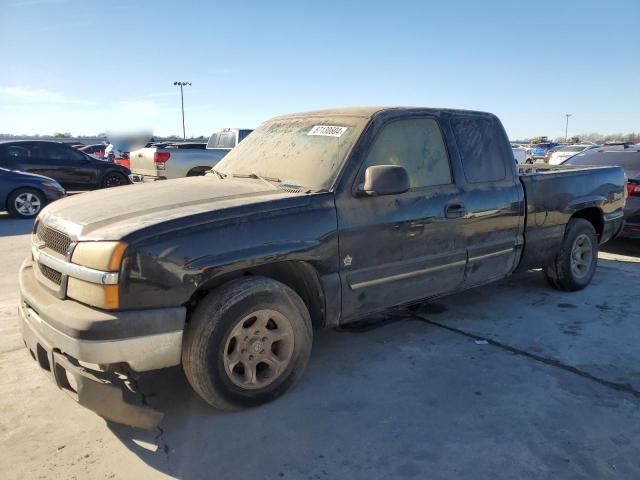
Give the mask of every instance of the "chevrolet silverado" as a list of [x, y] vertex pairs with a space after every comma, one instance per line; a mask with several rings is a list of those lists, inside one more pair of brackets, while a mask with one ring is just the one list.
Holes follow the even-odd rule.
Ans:
[[596, 269], [598, 246], [620, 233], [626, 196], [624, 172], [618, 167], [516, 166], [508, 139], [498, 117], [483, 112], [422, 108], [348, 108], [287, 115], [265, 122], [219, 162], [209, 175], [94, 192], [60, 200], [42, 210], [34, 226], [31, 250], [20, 271], [20, 317], [24, 342], [36, 361], [64, 391], [108, 420], [150, 429], [161, 421], [162, 413], [130, 399], [126, 381], [142, 372], [181, 365], [192, 387], [212, 407], [236, 410], [270, 401], [291, 388], [302, 375], [310, 354], [314, 328], [336, 327], [385, 310], [493, 282], [521, 270], [541, 268], [552, 287], [570, 292], [587, 287]]

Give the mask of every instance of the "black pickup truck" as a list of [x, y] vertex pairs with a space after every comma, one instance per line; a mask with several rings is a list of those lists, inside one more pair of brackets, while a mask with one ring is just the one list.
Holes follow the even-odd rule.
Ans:
[[516, 166], [502, 123], [493, 115], [481, 112], [422, 108], [354, 108], [303, 113], [275, 118], [262, 124], [206, 176], [114, 188], [64, 199], [45, 208], [35, 221], [31, 252], [20, 270], [20, 316], [25, 344], [43, 369], [49, 371], [56, 384], [108, 420], [149, 428], [161, 421], [162, 413], [130, 402], [119, 381], [125, 376], [181, 364], [194, 390], [210, 405], [227, 410], [267, 402], [286, 391], [301, 377], [311, 351], [313, 328], [336, 327], [384, 310], [496, 281], [517, 271], [541, 266], [552, 287], [571, 291], [587, 287], [596, 267], [598, 248], [622, 229], [626, 189], [621, 167], [585, 167]]

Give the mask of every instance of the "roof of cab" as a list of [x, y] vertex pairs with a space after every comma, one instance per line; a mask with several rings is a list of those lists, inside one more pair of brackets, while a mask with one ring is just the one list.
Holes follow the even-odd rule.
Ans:
[[345, 116], [352, 117], [371, 118], [379, 113], [389, 111], [403, 111], [444, 112], [459, 113], [488, 114], [484, 112], [469, 110], [464, 110], [444, 108], [421, 107], [399, 106], [369, 106], [367, 107], [348, 107], [316, 110], [289, 114], [274, 117], [274, 119], [297, 117], [336, 117]]

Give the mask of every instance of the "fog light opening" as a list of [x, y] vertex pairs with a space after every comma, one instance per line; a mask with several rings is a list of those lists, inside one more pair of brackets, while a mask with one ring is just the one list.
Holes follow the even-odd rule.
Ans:
[[74, 375], [70, 374], [69, 372], [65, 370], [66, 377], [67, 383], [67, 387], [75, 393], [77, 393], [78, 389], [78, 386], [77, 381]]

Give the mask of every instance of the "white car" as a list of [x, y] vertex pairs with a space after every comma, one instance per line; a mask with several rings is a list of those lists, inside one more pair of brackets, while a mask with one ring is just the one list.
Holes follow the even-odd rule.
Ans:
[[135, 182], [149, 182], [183, 177], [203, 175], [220, 161], [230, 150], [251, 133], [252, 129], [243, 129], [225, 128], [212, 134], [207, 144], [189, 143], [179, 143], [167, 145], [146, 147], [130, 152], [129, 156], [130, 164], [125, 166], [129, 167], [132, 174], [130, 178]]
[[516, 163], [520, 164], [531, 163], [530, 158], [530, 153], [527, 148], [522, 146], [518, 146], [512, 145], [512, 150]]
[[548, 163], [551, 165], [558, 165], [563, 163], [564, 161], [573, 156], [588, 149], [597, 147], [597, 145], [591, 144], [576, 144], [572, 145], [565, 145], [559, 146], [553, 149], [553, 151], [549, 157]]

